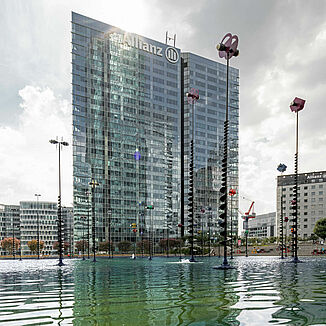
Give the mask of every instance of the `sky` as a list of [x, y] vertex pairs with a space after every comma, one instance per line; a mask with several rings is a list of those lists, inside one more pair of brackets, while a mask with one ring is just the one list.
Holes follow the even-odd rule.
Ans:
[[[290, 111], [289, 104], [296, 96], [306, 100], [305, 109], [299, 113], [299, 173], [326, 170], [326, 119], [322, 102], [326, 92], [326, 0], [284, 0], [265, 1], [259, 0], [186, 0], [147, 1], [143, 0], [94, 0], [90, 1], [76, 0], [2, 0], [0, 15], [0, 176], [0, 204], [17, 204], [22, 200], [36, 200], [35, 194], [41, 194], [40, 200], [56, 202], [58, 191], [58, 150], [48, 140], [57, 138], [72, 143], [71, 85], [71, 10], [76, 12], [135, 33], [164, 42], [166, 31], [176, 35], [176, 46], [183, 51], [188, 51], [224, 63], [218, 56], [216, 46], [227, 32], [238, 35], [240, 55], [231, 59], [231, 65], [240, 70], [240, 141], [239, 182], [240, 210], [247, 211], [251, 201], [255, 201], [256, 215], [276, 211], [276, 179], [278, 175], [277, 167], [281, 162], [288, 166], [286, 173], [294, 173], [295, 135], [295, 114]], [[72, 206], [72, 146], [64, 148], [61, 156], [62, 178], [62, 201], [64, 205]]]

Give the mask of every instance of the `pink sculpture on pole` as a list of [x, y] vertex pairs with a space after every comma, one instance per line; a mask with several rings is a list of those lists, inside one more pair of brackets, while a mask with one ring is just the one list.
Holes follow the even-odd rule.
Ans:
[[188, 97], [188, 103], [191, 104], [195, 103], [199, 98], [199, 90], [197, 89], [191, 88], [190, 92], [186, 93], [187, 99]]
[[227, 33], [223, 38], [221, 42], [216, 47], [219, 53], [220, 58], [230, 59], [233, 56], [238, 56], [239, 54], [239, 50], [237, 49], [238, 45], [238, 36], [236, 35], [232, 35], [231, 33]]
[[290, 107], [291, 111], [296, 113], [296, 112], [300, 111], [304, 108], [305, 100], [301, 99], [297, 97], [290, 103]]

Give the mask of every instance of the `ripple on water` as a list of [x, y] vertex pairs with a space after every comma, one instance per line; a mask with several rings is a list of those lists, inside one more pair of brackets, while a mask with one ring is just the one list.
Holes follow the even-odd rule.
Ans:
[[264, 325], [268, 323], [278, 324], [305, 325], [326, 324], [326, 313], [324, 307], [326, 303], [326, 290], [325, 259], [303, 258], [304, 264], [291, 264], [276, 257], [240, 257], [233, 260], [234, 270], [218, 271], [211, 268], [222, 261], [215, 258], [200, 258], [202, 264], [167, 264], [178, 259], [155, 258], [152, 262], [145, 259], [100, 259], [96, 262], [76, 260], [65, 260], [66, 266], [59, 268], [54, 260], [46, 260], [0, 261], [0, 324], [7, 325], [55, 324], [68, 325], [90, 325], [96, 323], [100, 325], [206, 325]]

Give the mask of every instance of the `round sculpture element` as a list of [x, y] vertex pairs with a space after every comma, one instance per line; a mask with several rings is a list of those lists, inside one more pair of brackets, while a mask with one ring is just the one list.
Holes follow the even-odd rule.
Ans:
[[233, 56], [238, 56], [239, 54], [239, 50], [237, 49], [238, 45], [238, 36], [227, 33], [223, 38], [221, 42], [216, 47], [219, 53], [220, 58], [230, 59]]

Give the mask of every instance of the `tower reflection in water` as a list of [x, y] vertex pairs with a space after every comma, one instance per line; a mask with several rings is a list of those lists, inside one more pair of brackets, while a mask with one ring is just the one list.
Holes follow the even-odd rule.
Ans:
[[203, 322], [214, 325], [222, 322], [227, 323], [232, 322], [235, 326], [239, 311], [230, 307], [237, 302], [238, 298], [235, 291], [237, 276], [237, 271], [225, 271], [217, 276], [212, 268], [203, 268], [204, 264], [170, 264], [161, 258], [151, 262], [144, 260], [117, 259], [114, 261], [100, 260], [96, 267], [88, 262], [79, 262], [84, 268], [76, 266], [74, 273], [75, 289], [74, 322], [95, 322], [111, 325], [183, 325], [195, 322]]

